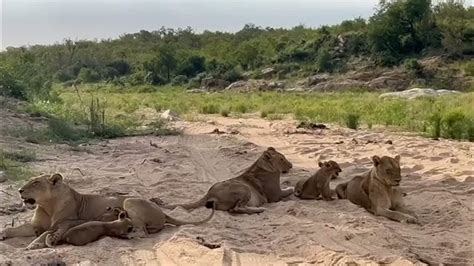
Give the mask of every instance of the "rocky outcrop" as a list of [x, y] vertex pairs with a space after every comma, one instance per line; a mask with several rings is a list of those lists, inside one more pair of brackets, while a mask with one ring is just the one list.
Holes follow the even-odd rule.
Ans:
[[202, 79], [201, 84], [201, 89], [208, 91], [210, 91], [221, 90], [225, 88], [230, 84], [229, 82], [225, 80], [209, 77], [207, 78]]
[[415, 88], [407, 90], [398, 92], [393, 92], [381, 94], [379, 97], [381, 99], [394, 98], [398, 98], [415, 99], [421, 97], [435, 97], [445, 95], [454, 94], [458, 94], [461, 92], [450, 90], [436, 90], [429, 88]]
[[231, 84], [224, 89], [227, 91], [245, 92], [258, 91], [272, 91], [276, 90], [283, 89], [285, 85], [283, 82], [273, 81], [259, 80], [249, 79], [251, 80], [243, 81], [237, 81]]

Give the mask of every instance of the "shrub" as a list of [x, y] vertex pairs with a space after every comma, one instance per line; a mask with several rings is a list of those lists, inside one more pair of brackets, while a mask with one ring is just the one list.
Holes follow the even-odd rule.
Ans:
[[268, 114], [267, 117], [268, 120], [281, 120], [285, 117], [284, 116], [283, 114], [271, 113], [272, 114]]
[[439, 139], [441, 136], [441, 116], [439, 113], [435, 113], [430, 117], [428, 122], [430, 125], [431, 137], [435, 139]]
[[422, 66], [417, 60], [412, 58], [405, 61], [404, 66], [404, 67], [408, 73], [411, 73], [416, 75], [420, 75], [422, 72], [423, 71]]
[[219, 110], [220, 115], [224, 117], [228, 117], [230, 113], [230, 107], [228, 106], [221, 106], [220, 111]]
[[84, 67], [79, 71], [78, 78], [79, 80], [85, 83], [90, 83], [99, 81], [101, 77], [100, 76], [95, 70], [88, 68], [84, 68]]
[[345, 124], [348, 128], [356, 130], [358, 129], [359, 125], [360, 116], [358, 114], [352, 113], [350, 113], [346, 115], [345, 120]]
[[244, 113], [248, 112], [248, 108], [246, 104], [244, 103], [239, 103], [233, 108], [236, 112], [240, 113]]
[[466, 117], [462, 112], [458, 111], [452, 111], [445, 114], [442, 120], [442, 123], [444, 135], [448, 138], [455, 139], [463, 139], [465, 127], [469, 124], [467, 119]]
[[199, 111], [203, 114], [215, 114], [219, 113], [219, 106], [215, 104], [211, 103], [209, 103], [202, 106], [201, 107]]
[[188, 82], [188, 80], [187, 76], [183, 75], [179, 75], [175, 77], [174, 77], [171, 82], [172, 85], [175, 86], [179, 86], [183, 85]]
[[316, 61], [316, 66], [319, 72], [331, 71], [331, 56], [328, 49], [326, 48], [324, 48], [320, 50], [319, 49]]

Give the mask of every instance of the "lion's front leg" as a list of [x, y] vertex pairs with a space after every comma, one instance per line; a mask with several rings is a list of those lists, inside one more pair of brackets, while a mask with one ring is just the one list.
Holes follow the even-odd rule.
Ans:
[[51, 247], [53, 247], [57, 245], [62, 239], [65, 233], [70, 229], [74, 227], [84, 223], [88, 221], [86, 220], [69, 220], [65, 221], [59, 222], [57, 224], [53, 226], [53, 231], [52, 229], [51, 233], [46, 236], [45, 241], [46, 246]]
[[28, 223], [12, 228], [7, 228], [1, 232], [0, 233], [0, 240], [4, 240], [10, 238], [19, 237], [23, 237], [36, 236], [36, 230], [34, 226], [30, 223]]
[[52, 231], [45, 231], [38, 237], [29, 244], [26, 248], [27, 250], [31, 250], [45, 248], [46, 246], [45, 242], [46, 238]]

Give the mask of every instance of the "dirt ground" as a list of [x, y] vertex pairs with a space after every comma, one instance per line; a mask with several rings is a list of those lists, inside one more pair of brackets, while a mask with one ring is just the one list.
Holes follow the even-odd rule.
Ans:
[[[473, 221], [474, 143], [442, 140], [436, 141], [405, 133], [343, 129], [330, 125], [328, 130], [295, 130], [296, 122], [289, 120], [269, 121], [258, 118], [228, 118], [207, 116], [199, 122], [178, 122], [177, 126], [184, 129], [184, 135], [160, 137], [155, 136], [131, 137], [93, 143], [76, 148], [65, 145], [36, 145], [6, 136], [0, 136], [0, 149], [34, 149], [39, 160], [30, 164], [36, 172], [62, 172], [72, 187], [81, 192], [94, 193], [109, 193], [122, 192], [146, 198], [157, 197], [168, 203], [180, 203], [194, 200], [202, 196], [212, 184], [235, 176], [251, 164], [267, 146], [272, 146], [284, 154], [296, 166], [287, 174], [282, 176], [283, 185], [293, 185], [301, 178], [309, 177], [317, 168], [317, 161], [331, 159], [338, 162], [343, 169], [339, 179], [331, 183], [331, 188], [356, 174], [366, 171], [371, 165], [370, 156], [375, 155], [402, 155], [402, 187], [407, 194], [404, 202], [418, 214], [421, 225], [402, 224], [371, 215], [346, 200], [324, 201], [302, 201], [292, 197], [282, 202], [265, 205], [267, 211], [258, 215], [233, 215], [219, 210], [210, 222], [197, 226], [166, 227], [163, 231], [144, 239], [122, 240], [107, 237], [84, 247], [63, 245], [53, 249], [27, 251], [23, 249], [33, 238], [12, 239], [0, 242], [0, 265], [50, 264], [105, 265], [271, 265], [345, 264], [351, 262], [365, 265], [369, 264], [392, 263], [397, 265], [440, 263], [463, 265], [473, 265]], [[6, 182], [0, 184], [0, 208], [21, 203], [16, 191], [20, 183]], [[32, 216], [32, 210], [10, 214], [0, 212], [0, 226], [25, 222]], [[199, 219], [208, 215], [209, 209], [201, 208], [191, 211], [177, 208], [167, 213], [181, 219]], [[0, 122], [4, 126], [16, 126], [26, 122], [24, 117], [2, 110]], [[220, 247], [211, 249], [202, 244], [197, 238]], [[221, 134], [209, 134], [216, 128], [227, 133]]]

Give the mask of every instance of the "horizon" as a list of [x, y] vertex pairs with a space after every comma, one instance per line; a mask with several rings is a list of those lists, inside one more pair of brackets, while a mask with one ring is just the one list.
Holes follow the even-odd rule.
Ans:
[[[99, 41], [109, 39], [116, 39], [125, 34], [135, 33], [141, 30], [152, 31], [162, 28], [185, 28], [189, 26], [197, 33], [205, 31], [236, 32], [243, 28], [245, 24], [254, 24], [261, 27], [284, 28], [290, 29], [296, 26], [303, 25], [309, 28], [315, 28], [325, 25], [335, 25], [343, 21], [360, 17], [366, 19], [374, 13], [379, 0], [365, 0], [356, 2], [345, 0], [316, 0], [312, 1], [304, 0], [282, 1], [259, 0], [253, 1], [249, 0], [233, 1], [205, 0], [196, 1], [182, 0], [135, 1], [131, 0], [104, 0], [93, 2], [89, 0], [82, 1], [74, 0], [70, 1], [64, 0], [47, 1], [43, 0], [3, 0], [0, 10], [2, 17], [2, 24], [0, 32], [1, 39], [0, 50], [4, 50], [8, 47], [17, 47], [61, 43], [66, 39]], [[129, 16], [132, 20], [123, 19]], [[90, 10], [90, 4], [95, 7]]]

